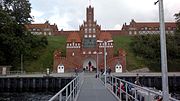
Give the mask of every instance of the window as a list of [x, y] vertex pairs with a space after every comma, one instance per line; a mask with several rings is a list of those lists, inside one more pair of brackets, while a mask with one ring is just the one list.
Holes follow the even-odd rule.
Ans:
[[93, 35], [93, 38], [97, 37], [95, 36], [97, 35]]
[[171, 27], [168, 27], [168, 30], [171, 30]]
[[145, 31], [146, 30], [149, 28], [145, 27]]
[[158, 27], [153, 28], [156, 30], [159, 30]]
[[92, 29], [90, 27], [89, 29], [89, 33], [92, 33]]
[[37, 31], [40, 31], [40, 29], [37, 29]]
[[36, 31], [36, 29], [34, 28], [31, 30]]
[[44, 35], [46, 35], [46, 32], [44, 32]]
[[86, 38], [87, 38], [87, 35], [83, 36]]
[[87, 27], [87, 24], [85, 24], [85, 27]]
[[129, 35], [133, 34], [131, 33], [133, 32], [129, 31]]
[[134, 35], [138, 34], [137, 33], [137, 31], [134, 31]]
[[85, 28], [85, 33], [87, 33], [87, 28]]
[[91, 51], [89, 51], [88, 54], [91, 54]]
[[93, 29], [93, 33], [96, 33], [96, 31], [94, 27]]
[[91, 36], [93, 35], [89, 35], [89, 38], [93, 37]]
[[86, 54], [85, 50], [84, 52], [83, 50], [83, 54]]
[[72, 55], [73, 56], [76, 54], [73, 52]]

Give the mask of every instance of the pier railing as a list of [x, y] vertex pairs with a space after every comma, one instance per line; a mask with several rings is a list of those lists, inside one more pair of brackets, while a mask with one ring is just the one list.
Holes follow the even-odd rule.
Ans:
[[50, 99], [49, 101], [75, 101], [75, 98], [76, 100], [79, 93], [81, 87], [84, 80], [84, 71], [83, 73], [79, 73], [79, 75], [78, 75], [70, 82], [63, 88]]
[[[162, 92], [154, 88], [144, 87], [142, 87], [139, 85], [134, 84], [130, 82], [126, 81], [122, 79], [120, 79], [112, 75], [108, 75], [107, 78], [107, 88], [121, 101], [162, 101], [163, 97], [162, 96]], [[176, 99], [171, 97], [171, 94], [169, 97], [169, 101], [180, 101]], [[104, 75], [103, 77], [102, 75], [101, 79], [104, 83]]]

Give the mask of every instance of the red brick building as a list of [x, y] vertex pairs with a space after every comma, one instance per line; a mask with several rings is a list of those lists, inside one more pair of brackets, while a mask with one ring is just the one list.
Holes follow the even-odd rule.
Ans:
[[[38, 35], [47, 35], [62, 36], [66, 36], [67, 40], [66, 41], [66, 57], [62, 57], [61, 52], [57, 49], [54, 53], [54, 59], [53, 70], [57, 72], [57, 68], [60, 66], [61, 67], [65, 66], [64, 67], [65, 72], [72, 71], [77, 67], [79, 70], [83, 70], [83, 68], [89, 71], [96, 70], [97, 66], [100, 69], [104, 69], [104, 42], [97, 42], [97, 40], [106, 41], [112, 40], [109, 42], [107, 42], [106, 51], [107, 49], [107, 68], [109, 68], [110, 67], [112, 71], [117, 71], [117, 66], [122, 67], [121, 70], [124, 71], [126, 70], [126, 53], [123, 49], [119, 49], [119, 55], [115, 57], [113, 56], [114, 48], [112, 37], [116, 36], [125, 35], [149, 34], [159, 34], [160, 32], [159, 26], [160, 26], [159, 22], [137, 22], [133, 20], [128, 24], [124, 23], [121, 29], [122, 30], [101, 30], [101, 26], [97, 24], [97, 23], [94, 19], [94, 8], [90, 6], [86, 9], [86, 19], [83, 23], [79, 28], [79, 30], [67, 31], [62, 30], [58, 31], [57, 24], [51, 25], [47, 22], [43, 24], [33, 24], [25, 25], [28, 30], [33, 34]], [[167, 22], [166, 21], [165, 26], [166, 33], [170, 34], [174, 34], [174, 32], [176, 28], [176, 23], [174, 22]]]
[[[139, 35], [146, 34], [160, 34], [160, 26], [159, 22], [137, 22], [133, 20], [132, 20], [128, 26], [125, 22], [125, 25], [124, 23], [121, 30], [125, 33], [123, 34], [130, 35], [134, 35], [141, 34]], [[176, 23], [174, 22], [166, 22], [165, 25], [165, 30], [167, 34], [174, 34], [174, 32], [176, 29]]]
[[[57, 50], [54, 53], [54, 63], [53, 70], [57, 72], [58, 66], [63, 65], [64, 67], [65, 72], [74, 71], [75, 68], [78, 68], [79, 70], [83, 70], [83, 68], [88, 71], [92, 71], [97, 69], [97, 66], [99, 70], [104, 69], [104, 47], [106, 47], [106, 50], [107, 56], [106, 54], [107, 60], [107, 68], [111, 68], [112, 71], [115, 71], [115, 68], [117, 64], [122, 65], [122, 70], [123, 72], [126, 68], [126, 54], [124, 50], [120, 49], [119, 52], [119, 56], [115, 57], [113, 55], [114, 49], [113, 44], [112, 33], [111, 33], [107, 31], [101, 31], [101, 26], [97, 24], [97, 23], [94, 19], [94, 8], [90, 6], [86, 9], [86, 20], [80, 27], [79, 31], [69, 32], [67, 36], [66, 47], [66, 57], [61, 57], [61, 52]], [[115, 31], [113, 32], [119, 33], [122, 31]], [[61, 33], [63, 33], [63, 31], [58, 32]], [[98, 41], [102, 41], [103, 42], [98, 42]]]
[[31, 34], [38, 35], [46, 35], [44, 36], [49, 35], [54, 35], [58, 32], [58, 28], [56, 24], [52, 25], [51, 26], [47, 20], [45, 23], [35, 24], [26, 24], [25, 26], [28, 30], [29, 32], [30, 30]]

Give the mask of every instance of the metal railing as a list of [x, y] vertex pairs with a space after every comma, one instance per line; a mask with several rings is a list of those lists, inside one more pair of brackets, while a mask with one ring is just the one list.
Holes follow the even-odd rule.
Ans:
[[75, 101], [75, 100], [78, 96], [78, 94], [82, 85], [82, 84], [84, 80], [84, 72], [81, 73], [80, 72], [78, 76], [77, 76], [63, 88], [50, 99], [48, 100], [51, 101]]
[[[109, 88], [120, 101], [163, 101], [162, 98], [163, 100], [162, 96], [162, 92], [160, 92], [160, 91], [153, 88], [143, 87], [137, 85], [129, 82], [122, 79], [120, 79], [112, 75], [108, 75], [107, 78], [107, 88]], [[169, 101], [180, 101], [180, 100], [175, 99], [170, 96], [169, 99]], [[105, 84], [104, 79], [104, 75], [103, 77], [102, 75], [101, 79]]]

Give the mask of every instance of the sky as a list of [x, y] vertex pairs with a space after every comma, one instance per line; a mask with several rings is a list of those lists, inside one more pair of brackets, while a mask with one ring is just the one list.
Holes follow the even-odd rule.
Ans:
[[[95, 17], [94, 17], [97, 22], [101, 27], [103, 29], [121, 29], [122, 25], [126, 22], [127, 24], [133, 19], [137, 22], [155, 22], [159, 21], [159, 18], [158, 5], [154, 5], [155, 0], [90, 0], [92, 1], [86, 0], [30, 0], [31, 5], [32, 9], [31, 10], [31, 14], [33, 17], [34, 22], [32, 23], [43, 23], [47, 20], [52, 24], [56, 23], [58, 27], [59, 30], [63, 29], [64, 30], [78, 30], [80, 25], [82, 24], [85, 19], [86, 15], [86, 8], [91, 4], [94, 8]], [[174, 18], [174, 14], [180, 12], [180, 0], [164, 0], [164, 12], [165, 20], [166, 22], [175, 21]]]

